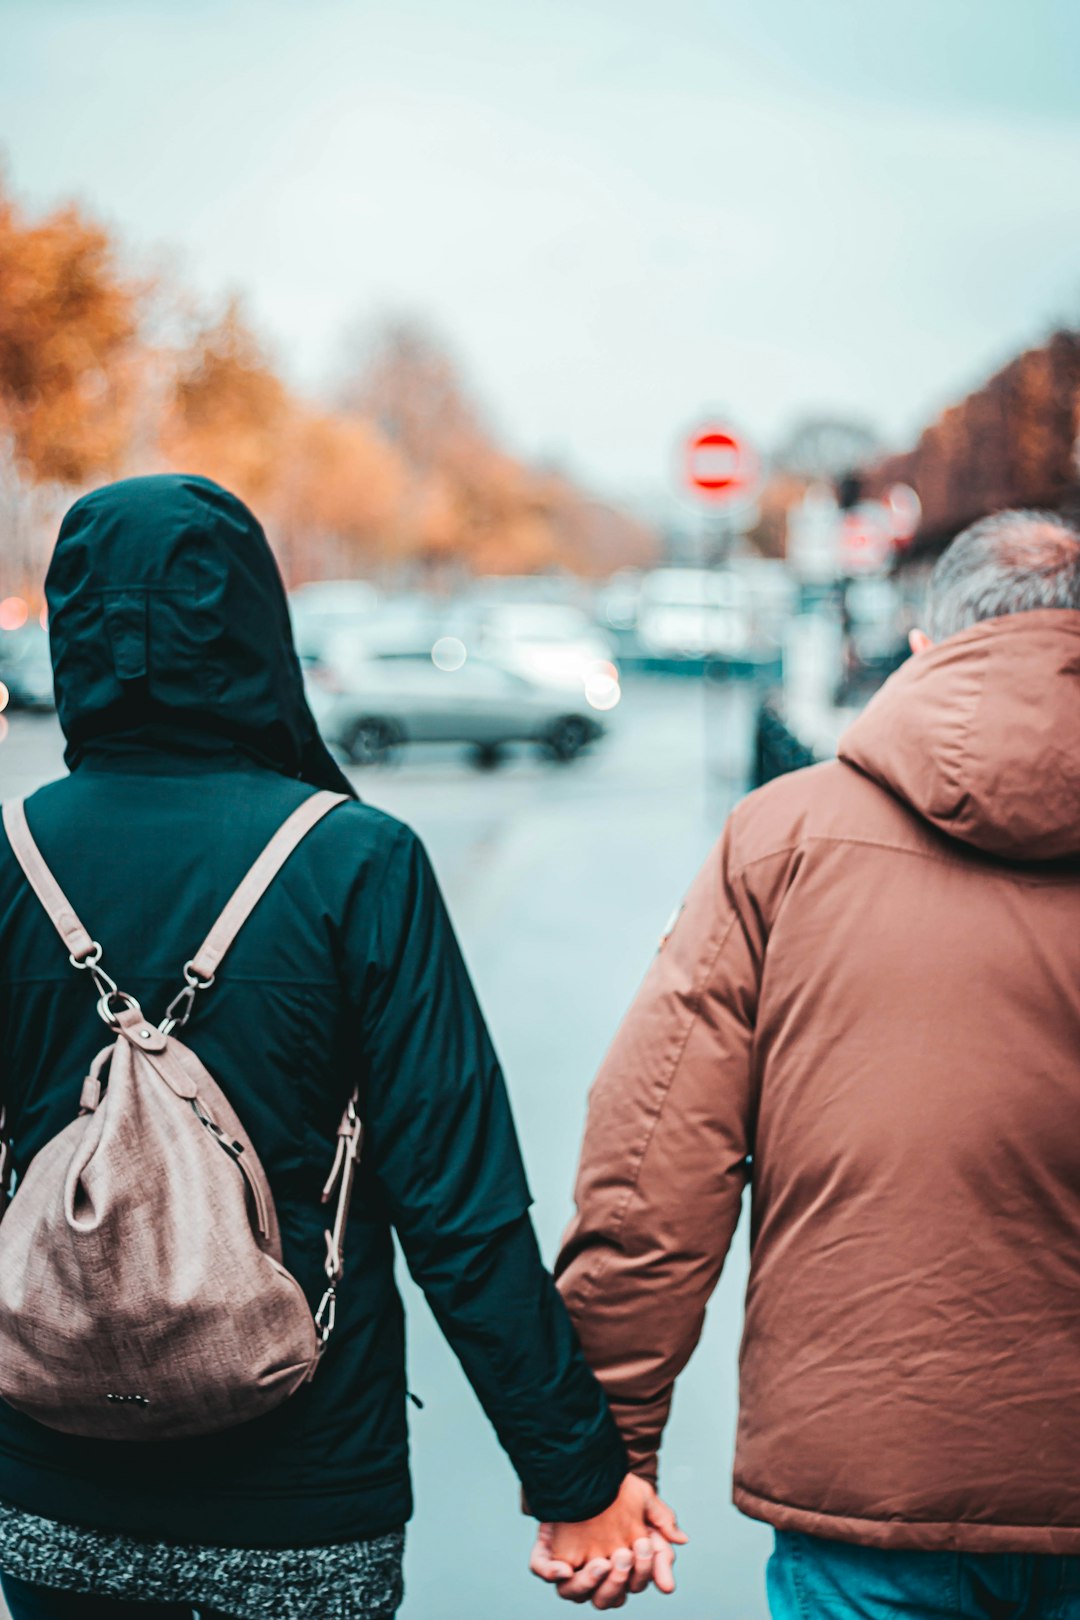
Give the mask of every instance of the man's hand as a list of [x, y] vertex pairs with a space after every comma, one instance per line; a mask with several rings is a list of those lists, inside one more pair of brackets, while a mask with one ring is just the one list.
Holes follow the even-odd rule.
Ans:
[[591, 1600], [597, 1609], [622, 1608], [628, 1593], [643, 1591], [652, 1580], [662, 1592], [674, 1592], [673, 1545], [685, 1544], [688, 1538], [678, 1527], [674, 1515], [648, 1482], [630, 1473], [624, 1480], [616, 1501], [602, 1514], [583, 1522], [541, 1526], [530, 1562], [531, 1572], [556, 1585], [560, 1596], [580, 1604]]

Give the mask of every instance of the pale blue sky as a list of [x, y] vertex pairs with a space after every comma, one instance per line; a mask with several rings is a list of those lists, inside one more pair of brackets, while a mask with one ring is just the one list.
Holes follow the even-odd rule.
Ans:
[[804, 409], [869, 416], [897, 442], [1058, 317], [1080, 318], [1080, 3], [1076, 0], [710, 0], [400, 0], [377, 6], [361, 0], [0, 0], [0, 138], [17, 188], [35, 206], [78, 195], [118, 227], [138, 255], [174, 249], [190, 281], [208, 291], [243, 290], [285, 369], [309, 388], [334, 373], [344, 328], [383, 309], [417, 310], [450, 336], [493, 417], [520, 450], [560, 458], [600, 489], [631, 495], [663, 483], [675, 436], [703, 408], [722, 405], [765, 446]]

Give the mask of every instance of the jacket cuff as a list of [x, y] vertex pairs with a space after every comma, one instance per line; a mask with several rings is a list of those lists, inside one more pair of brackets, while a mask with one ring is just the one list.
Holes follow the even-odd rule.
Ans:
[[636, 1446], [631, 1442], [627, 1442], [628, 1460], [629, 1471], [646, 1480], [655, 1489], [658, 1483], [658, 1455], [655, 1449], [649, 1449], [643, 1446]]
[[581, 1460], [569, 1489], [565, 1481], [526, 1481], [522, 1499], [523, 1511], [543, 1522], [571, 1523], [593, 1518], [603, 1512], [615, 1501], [629, 1468], [625, 1446], [613, 1427], [612, 1432], [604, 1437], [603, 1442]]

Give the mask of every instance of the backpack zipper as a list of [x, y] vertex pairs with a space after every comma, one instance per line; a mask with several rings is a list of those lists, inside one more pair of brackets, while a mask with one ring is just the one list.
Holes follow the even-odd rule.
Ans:
[[241, 1172], [252, 1197], [260, 1234], [265, 1243], [270, 1240], [270, 1232], [268, 1213], [262, 1191], [252, 1170], [243, 1156], [244, 1145], [228, 1136], [206, 1111], [205, 1107], [197, 1097], [190, 1100], [196, 1116], [218, 1144], [234, 1162]]

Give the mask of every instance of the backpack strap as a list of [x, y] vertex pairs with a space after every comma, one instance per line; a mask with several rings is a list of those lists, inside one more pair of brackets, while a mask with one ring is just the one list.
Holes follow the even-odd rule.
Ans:
[[83, 966], [100, 959], [101, 949], [81, 922], [41, 854], [28, 827], [23, 800], [7, 801], [3, 806], [3, 824], [13, 852], [27, 879], [68, 950], [74, 965]]
[[[304, 801], [277, 830], [232, 895], [195, 956], [184, 967], [185, 986], [170, 1005], [165, 1018], [166, 1031], [187, 1021], [197, 992], [212, 985], [217, 967], [263, 894], [297, 846], [323, 817], [348, 797], [344, 794], [320, 790]], [[3, 805], [3, 824], [12, 849], [30, 885], [67, 948], [73, 966], [89, 969], [106, 1002], [103, 1018], [109, 1010], [108, 996], [118, 994], [116, 985], [99, 965], [103, 949], [84, 927], [44, 859], [30, 831], [22, 801], [9, 801]]]
[[205, 982], [212, 979], [225, 954], [261, 897], [294, 850], [312, 829], [336, 806], [346, 801], [347, 795], [330, 791], [319, 791], [304, 801], [284, 822], [258, 857], [226, 905], [190, 964], [193, 973]]
[[197, 952], [184, 966], [184, 986], [167, 1009], [162, 1028], [167, 1034], [173, 1027], [187, 1023], [197, 993], [213, 984], [217, 968], [251, 913], [279, 871], [303, 839], [336, 806], [346, 801], [347, 795], [323, 789], [306, 799], [284, 822], [255, 861], [223, 909]]

